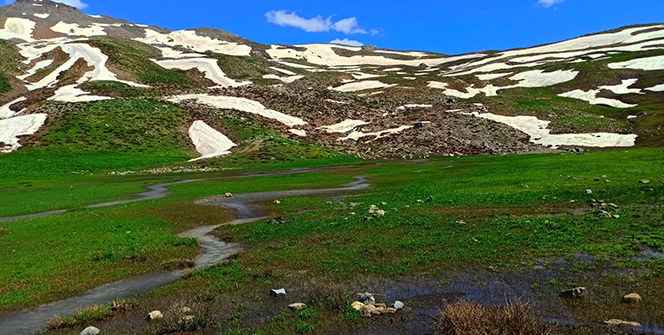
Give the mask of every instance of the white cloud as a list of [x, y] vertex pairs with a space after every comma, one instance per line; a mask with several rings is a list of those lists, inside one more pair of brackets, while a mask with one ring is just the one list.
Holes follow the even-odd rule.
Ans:
[[330, 43], [334, 44], [338, 44], [350, 46], [361, 46], [365, 45], [361, 42], [355, 40], [351, 40], [347, 38], [342, 39], [336, 39], [330, 42]]
[[359, 27], [357, 20], [354, 16], [350, 18], [342, 19], [333, 24], [332, 28], [337, 31], [342, 32], [346, 34], [355, 34], [359, 33], [362, 34], [366, 34], [367, 32]]
[[289, 13], [284, 10], [279, 11], [270, 11], [265, 14], [267, 18], [268, 22], [283, 26], [297, 27], [308, 32], [327, 32], [331, 30], [342, 32], [346, 34], [367, 34], [366, 30], [360, 28], [357, 19], [353, 17], [342, 19], [335, 22], [332, 21], [332, 16], [325, 19], [320, 15], [316, 17], [308, 19], [299, 16], [294, 12]]
[[[88, 7], [88, 5], [84, 3], [80, 0], [52, 0], [55, 2], [61, 3], [78, 8], [79, 9], [83, 9]], [[5, 0], [5, 3], [8, 4], [15, 2], [14, 0]]]
[[549, 7], [555, 4], [561, 3], [566, 0], [538, 0], [538, 4], [540, 4], [544, 6], [545, 7]]

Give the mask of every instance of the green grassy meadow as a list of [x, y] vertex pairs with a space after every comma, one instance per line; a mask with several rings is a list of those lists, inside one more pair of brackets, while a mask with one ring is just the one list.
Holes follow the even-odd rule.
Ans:
[[[111, 333], [160, 333], [173, 324], [150, 325], [140, 321], [146, 309], [167, 309], [174, 304], [194, 305], [201, 314], [200, 330], [206, 333], [241, 334], [288, 334], [299, 331], [325, 333], [337, 328], [351, 330], [368, 326], [371, 321], [358, 319], [344, 308], [350, 294], [375, 278], [403, 281], [415, 277], [442, 281], [452, 271], [484, 271], [488, 266], [497, 273], [528, 272], [536, 262], [566, 263], [551, 278], [533, 274], [532, 285], [547, 293], [580, 284], [592, 288], [638, 289], [654, 297], [661, 293], [664, 263], [655, 259], [635, 259], [645, 249], [664, 252], [664, 212], [661, 206], [664, 196], [664, 152], [658, 148], [536, 155], [494, 156], [434, 159], [419, 161], [382, 161], [352, 162], [342, 167], [322, 166], [301, 174], [273, 174], [238, 177], [244, 171], [256, 171], [257, 164], [238, 165], [237, 170], [151, 175], [107, 175], [91, 171], [70, 180], [71, 171], [46, 175], [24, 173], [22, 180], [37, 180], [32, 186], [16, 180], [5, 187], [0, 197], [13, 205], [0, 207], [3, 215], [27, 213], [31, 209], [69, 208], [70, 213], [0, 223], [0, 250], [7, 250], [0, 257], [0, 313], [64, 298], [108, 282], [161, 269], [198, 254], [196, 241], [174, 237], [178, 233], [196, 226], [222, 223], [233, 218], [233, 213], [220, 207], [197, 205], [196, 200], [229, 192], [236, 194], [291, 189], [325, 188], [348, 183], [358, 176], [368, 177], [370, 189], [351, 192], [343, 199], [308, 197], [281, 199], [281, 204], [263, 203], [267, 211], [286, 220], [281, 224], [267, 220], [236, 226], [222, 226], [213, 234], [226, 241], [241, 242], [246, 248], [230, 262], [192, 273], [177, 283], [137, 298], [131, 305], [138, 306], [124, 314], [108, 313], [94, 321], [77, 322], [51, 333], [75, 333], [91, 322], [111, 329]], [[664, 323], [659, 303], [651, 300], [640, 309], [626, 309], [600, 299], [592, 299], [570, 307], [579, 319], [590, 321], [610, 316]], [[128, 199], [146, 185], [188, 179], [203, 179], [197, 182], [170, 186], [169, 197], [99, 209], [83, 209], [84, 205], [107, 200]], [[260, 293], [277, 286], [286, 287], [310, 307], [304, 315], [290, 313]], [[606, 209], [618, 219], [598, 217], [600, 209], [588, 207], [591, 198], [617, 204], [619, 209]], [[385, 210], [387, 214], [367, 220], [371, 204]], [[20, 156], [4, 155], [0, 162], [20, 161]], [[576, 261], [578, 254], [592, 256], [595, 262]], [[309, 160], [312, 167], [335, 162]], [[611, 276], [594, 274], [601, 269], [614, 271]], [[323, 290], [327, 299], [311, 291]], [[590, 282], [579, 282], [579, 278], [595, 278]], [[4, 181], [17, 176], [6, 173]], [[268, 312], [259, 306], [274, 306]], [[268, 320], [256, 322], [257, 315]]]

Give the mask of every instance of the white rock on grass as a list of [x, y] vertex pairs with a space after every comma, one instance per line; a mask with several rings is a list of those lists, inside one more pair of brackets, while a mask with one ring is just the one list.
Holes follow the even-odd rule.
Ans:
[[304, 120], [273, 110], [267, 108], [258, 102], [244, 98], [221, 96], [215, 96], [204, 94], [190, 94], [186, 95], [182, 95], [169, 97], [167, 101], [178, 103], [187, 100], [193, 100], [198, 103], [221, 109], [232, 109], [259, 115], [282, 123], [289, 127], [308, 124]]
[[31, 114], [29, 115], [19, 116], [7, 119], [0, 120], [0, 143], [4, 143], [4, 147], [0, 147], [0, 152], [5, 153], [15, 151], [20, 147], [19, 140], [19, 136], [23, 136], [32, 135], [39, 130], [44, 123], [47, 117], [47, 114]]
[[204, 121], [198, 120], [193, 122], [193, 123], [189, 130], [189, 135], [197, 151], [203, 156], [197, 159], [202, 159], [221, 156], [230, 154], [230, 149], [236, 145], [227, 137], [218, 131], [208, 125]]

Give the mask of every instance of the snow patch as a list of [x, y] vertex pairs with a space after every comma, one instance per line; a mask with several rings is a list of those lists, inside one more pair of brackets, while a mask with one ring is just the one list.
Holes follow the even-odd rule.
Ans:
[[644, 70], [648, 71], [657, 70], [664, 70], [664, 56], [655, 56], [653, 57], [639, 58], [624, 62], [614, 63], [608, 64], [609, 69], [625, 69]]
[[273, 110], [267, 108], [258, 102], [244, 98], [221, 96], [213, 96], [205, 94], [190, 94], [186, 95], [182, 95], [169, 97], [167, 100], [171, 102], [178, 103], [187, 100], [193, 100], [198, 103], [221, 109], [232, 109], [259, 115], [271, 119], [276, 120], [290, 127], [307, 124], [304, 120]]
[[31, 114], [29, 115], [19, 116], [7, 119], [0, 120], [0, 141], [4, 146], [0, 148], [0, 153], [6, 153], [14, 151], [20, 148], [19, 140], [19, 136], [34, 135], [44, 123], [47, 117], [47, 114]]
[[198, 120], [193, 122], [193, 123], [189, 129], [189, 135], [198, 153], [202, 155], [202, 156], [194, 160], [223, 156], [224, 155], [230, 154], [230, 149], [236, 145], [227, 137], [218, 131], [208, 125], [204, 121]]
[[653, 87], [647, 88], [644, 90], [655, 92], [664, 92], [664, 84], [660, 84]]
[[360, 120], [356, 120], [348, 119], [339, 123], [327, 126], [318, 127], [317, 129], [325, 130], [327, 133], [347, 133], [351, 131], [360, 126], [369, 124], [370, 123]]
[[15, 115], [21, 113], [19, 112], [15, 112], [10, 109], [10, 106], [16, 103], [27, 100], [28, 99], [24, 97], [20, 97], [0, 107], [0, 119], [4, 119], [12, 117]]
[[107, 35], [103, 27], [95, 25], [88, 27], [82, 27], [75, 23], [67, 23], [60, 21], [50, 29], [53, 31], [69, 35], [80, 36], [92, 36]]
[[332, 88], [332, 90], [340, 92], [350, 92], [366, 90], [370, 89], [385, 88], [396, 86], [396, 84], [391, 85], [383, 83], [379, 81], [374, 81], [368, 80], [370, 81], [364, 81], [351, 83], [347, 84], [337, 87]]
[[605, 147], [634, 147], [637, 136], [633, 134], [599, 133], [575, 134], [550, 134], [551, 130], [547, 129], [551, 121], [546, 121], [540, 120], [533, 116], [505, 116], [488, 113], [483, 113], [473, 112], [468, 114], [505, 124], [509, 126], [525, 133], [531, 137], [530, 142], [555, 148], [562, 146]]
[[39, 18], [44, 19], [48, 18], [51, 15], [48, 13], [37, 13], [33, 14], [34, 16]]
[[296, 135], [300, 137], [306, 137], [307, 135], [306, 131], [305, 130], [295, 129], [289, 129], [289, 132]]
[[250, 46], [238, 44], [234, 42], [229, 42], [197, 35], [195, 31], [189, 30], [174, 31], [168, 34], [164, 34], [148, 28], [144, 30], [147, 37], [135, 39], [141, 42], [149, 44], [162, 44], [168, 46], [179, 46], [203, 53], [209, 51], [235, 56], [249, 56], [252, 49]]
[[607, 98], [598, 98], [597, 96], [601, 90], [597, 89], [588, 91], [584, 91], [580, 89], [560, 94], [558, 96], [583, 100], [595, 105], [603, 105], [612, 107], [617, 108], [630, 108], [638, 106], [625, 103], [619, 100]]
[[77, 88], [76, 89], [76, 85], [71, 85], [60, 87], [55, 93], [55, 95], [46, 100], [53, 100], [67, 102], [87, 102], [105, 100], [111, 99], [110, 97], [96, 96]]
[[237, 87], [252, 84], [249, 82], [237, 82], [227, 77], [226, 75], [219, 67], [216, 59], [202, 58], [187, 58], [189, 59], [166, 60], [156, 61], [157, 64], [168, 69], [180, 69], [184, 70], [197, 69], [204, 73], [206, 78], [212, 81], [222, 87]]
[[32, 36], [36, 23], [32, 20], [21, 18], [15, 18], [11, 17], [6, 19], [5, 23], [4, 28], [0, 30], [0, 39], [7, 39], [7, 40], [15, 38], [30, 42], [34, 41]]

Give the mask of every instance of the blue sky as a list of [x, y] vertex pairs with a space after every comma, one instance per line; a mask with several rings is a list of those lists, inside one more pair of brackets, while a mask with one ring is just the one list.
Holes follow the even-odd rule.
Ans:
[[61, 2], [82, 2], [88, 6], [82, 10], [89, 14], [104, 14], [138, 23], [150, 24], [173, 29], [200, 27], [210, 27], [222, 29], [261, 43], [301, 44], [346, 39], [384, 48], [432, 51], [449, 54], [456, 54], [484, 50], [500, 50], [530, 46], [558, 41], [626, 25], [664, 22], [664, 0], [437, 0], [382, 1], [366, 0], [347, 0], [325, 1], [299, 0], [270, 1], [204, 0], [186, 1], [160, 0], [61, 0]]

